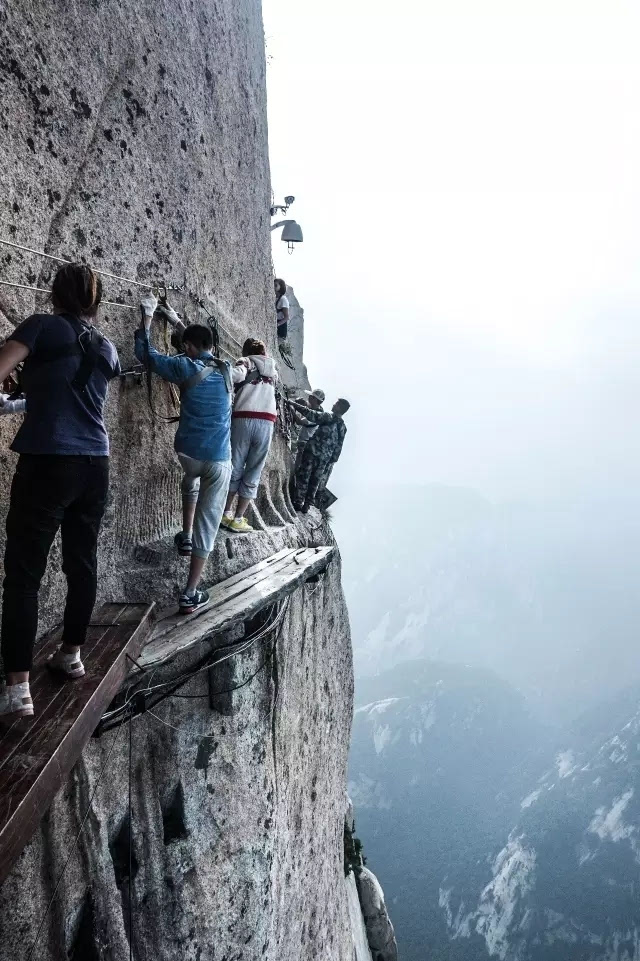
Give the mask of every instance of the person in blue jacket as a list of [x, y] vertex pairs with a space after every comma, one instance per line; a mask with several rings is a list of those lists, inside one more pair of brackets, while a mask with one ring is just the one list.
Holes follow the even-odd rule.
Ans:
[[248, 369], [240, 362], [233, 368], [212, 354], [213, 339], [210, 327], [197, 324], [184, 327], [173, 310], [164, 308], [171, 322], [181, 328], [184, 353], [176, 356], [162, 354], [150, 345], [150, 332], [153, 316], [158, 306], [157, 298], [150, 292], [142, 301], [143, 320], [135, 335], [135, 351], [137, 358], [163, 379], [179, 386], [181, 395], [180, 417], [174, 447], [184, 472], [182, 484], [183, 512], [183, 530], [176, 535], [175, 541], [179, 554], [191, 557], [187, 583], [179, 599], [179, 611], [183, 614], [190, 614], [209, 601], [208, 591], [198, 588], [206, 562], [213, 548], [225, 505], [231, 474], [230, 426], [234, 384], [243, 381]]

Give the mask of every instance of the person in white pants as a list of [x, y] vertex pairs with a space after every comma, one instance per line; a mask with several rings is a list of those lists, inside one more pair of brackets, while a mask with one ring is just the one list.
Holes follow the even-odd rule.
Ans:
[[[249, 504], [256, 496], [263, 468], [267, 458], [277, 417], [275, 391], [278, 377], [274, 360], [266, 356], [266, 348], [262, 341], [250, 338], [243, 345], [243, 359], [248, 365], [248, 372], [243, 382], [237, 386], [231, 426], [232, 472], [225, 512], [221, 522], [224, 527], [234, 532], [249, 532], [253, 529], [244, 516]], [[237, 503], [234, 511], [233, 506], [237, 495]]]

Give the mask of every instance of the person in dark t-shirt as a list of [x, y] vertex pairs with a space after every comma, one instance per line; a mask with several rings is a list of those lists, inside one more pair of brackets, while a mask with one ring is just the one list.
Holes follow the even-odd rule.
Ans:
[[26, 396], [26, 414], [10, 448], [20, 455], [12, 483], [4, 566], [1, 649], [7, 683], [0, 693], [0, 714], [33, 715], [33, 705], [28, 686], [38, 622], [38, 591], [55, 535], [61, 528], [63, 569], [68, 586], [62, 642], [47, 665], [70, 679], [85, 675], [80, 653], [95, 602], [97, 586], [97, 543], [108, 491], [109, 442], [103, 415], [109, 381], [121, 373], [116, 348], [92, 325], [102, 298], [102, 282], [88, 266], [71, 264], [60, 267], [54, 280], [51, 297], [55, 314], [34, 314], [17, 327], [0, 351], [0, 383], [23, 361], [21, 384]]

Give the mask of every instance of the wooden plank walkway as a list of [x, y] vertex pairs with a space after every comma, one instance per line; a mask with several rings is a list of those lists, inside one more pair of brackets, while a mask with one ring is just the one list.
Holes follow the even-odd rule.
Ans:
[[285, 549], [211, 588], [209, 605], [191, 615], [180, 616], [174, 607], [155, 616], [153, 604], [105, 604], [94, 614], [82, 655], [87, 674], [74, 682], [60, 678], [46, 670], [46, 659], [60, 641], [62, 627], [52, 632], [36, 652], [30, 685], [35, 709], [34, 718], [0, 719], [0, 880], [2, 884], [58, 792], [105, 712], [130, 672], [127, 655], [142, 666], [151, 667], [168, 662], [180, 652], [213, 635], [250, 618], [261, 609], [285, 597], [311, 577], [325, 569], [334, 554], [334, 547]]
[[61, 627], [50, 634], [36, 654], [30, 685], [35, 711], [34, 718], [0, 719], [0, 885], [4, 880], [20, 853], [35, 832], [40, 821], [77, 760], [107, 707], [122, 685], [129, 671], [128, 655], [136, 660], [152, 625], [153, 605], [135, 604], [105, 604], [95, 612], [82, 655], [86, 670], [84, 678], [72, 681], [57, 677], [45, 668], [46, 658], [60, 642]]
[[326, 568], [334, 552], [334, 547], [285, 549], [236, 575], [223, 581], [210, 590], [210, 603], [191, 615], [179, 615], [175, 608], [159, 613], [152, 633], [139, 658], [139, 665], [149, 668], [169, 661], [179, 653], [207, 638], [250, 618], [261, 609], [291, 593], [310, 577]]

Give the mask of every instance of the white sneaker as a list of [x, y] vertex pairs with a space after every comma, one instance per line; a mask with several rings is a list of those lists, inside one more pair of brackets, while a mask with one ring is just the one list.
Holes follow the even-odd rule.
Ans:
[[24, 682], [10, 686], [6, 685], [0, 692], [0, 715], [32, 716], [34, 712], [32, 699], [30, 695], [29, 682]]
[[84, 676], [85, 672], [84, 666], [81, 660], [79, 652], [72, 654], [67, 654], [62, 652], [61, 647], [58, 647], [54, 653], [47, 659], [46, 664], [49, 669], [57, 673], [61, 673], [70, 678], [78, 678]]

